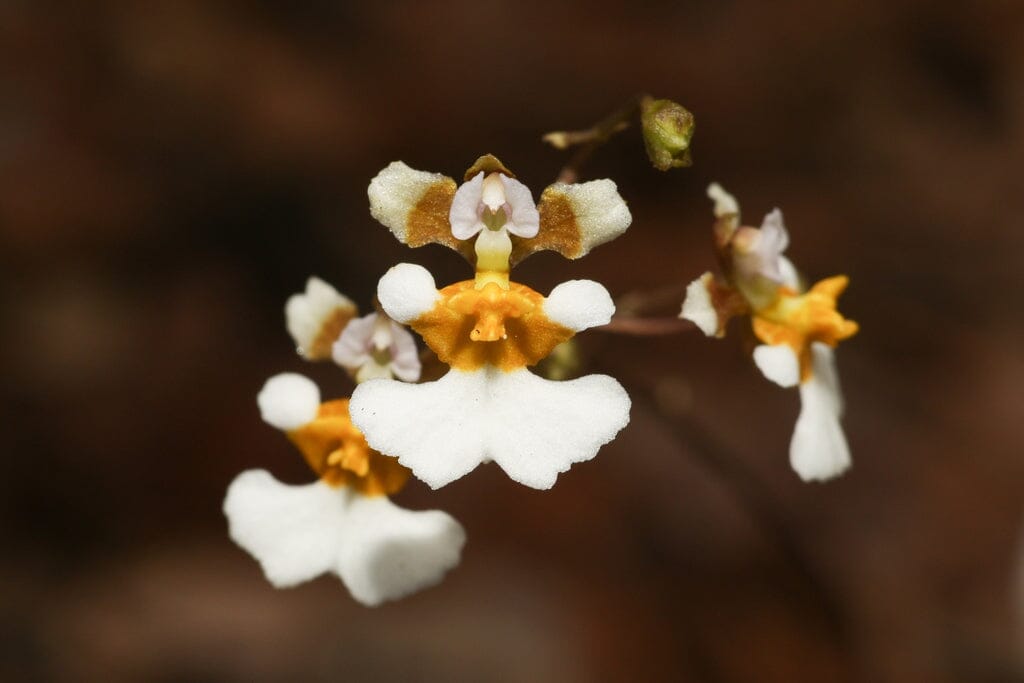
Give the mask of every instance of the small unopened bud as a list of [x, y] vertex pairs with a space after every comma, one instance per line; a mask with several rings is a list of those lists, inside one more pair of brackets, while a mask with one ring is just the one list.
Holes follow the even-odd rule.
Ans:
[[641, 118], [644, 140], [649, 159], [657, 169], [664, 171], [674, 168], [691, 166], [692, 162], [689, 146], [695, 127], [695, 117], [682, 106], [670, 100], [662, 99], [645, 98], [641, 103]]

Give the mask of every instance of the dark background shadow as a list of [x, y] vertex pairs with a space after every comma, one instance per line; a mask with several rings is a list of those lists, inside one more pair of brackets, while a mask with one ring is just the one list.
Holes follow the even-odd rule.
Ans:
[[[1020, 455], [1024, 359], [1021, 162], [1024, 158], [1024, 24], [1019, 2], [968, 2], [415, 3], [106, 1], [73, 10], [61, 3], [20, 1], [0, 4], [0, 365], [7, 440], [0, 479], [0, 679], [121, 681], [396, 680], [1003, 681], [1021, 677], [1014, 597], [1024, 464]], [[834, 484], [804, 486], [788, 468], [786, 451], [798, 400], [762, 380], [747, 359], [741, 334], [716, 343], [691, 334], [655, 339], [584, 335], [589, 367], [618, 376], [635, 398], [632, 424], [597, 459], [562, 476], [553, 493], [530, 492], [487, 467], [436, 493], [415, 482], [397, 500], [410, 508], [444, 508], [465, 524], [469, 537], [462, 565], [438, 588], [374, 611], [359, 607], [331, 577], [287, 592], [270, 589], [256, 563], [229, 542], [219, 506], [228, 481], [244, 468], [265, 467], [287, 482], [310, 481], [299, 456], [257, 417], [254, 394], [269, 374], [307, 371], [330, 396], [351, 390], [342, 372], [301, 362], [283, 328], [282, 302], [316, 273], [366, 306], [385, 268], [404, 259], [429, 266], [442, 284], [468, 275], [459, 257], [438, 247], [409, 252], [369, 217], [365, 190], [369, 179], [392, 159], [456, 176], [482, 152], [495, 152], [538, 194], [566, 158], [538, 142], [546, 130], [587, 126], [639, 90], [677, 99], [696, 113], [695, 167], [662, 175], [646, 165], [635, 129], [600, 151], [587, 172], [616, 179], [635, 216], [628, 235], [575, 263], [547, 253], [527, 260], [516, 277], [542, 291], [573, 276], [600, 278], [616, 296], [681, 286], [712, 265], [706, 183], [717, 179], [739, 197], [750, 222], [779, 205], [793, 234], [792, 256], [813, 279], [843, 271], [853, 279], [841, 308], [863, 328], [840, 352], [854, 469]]]

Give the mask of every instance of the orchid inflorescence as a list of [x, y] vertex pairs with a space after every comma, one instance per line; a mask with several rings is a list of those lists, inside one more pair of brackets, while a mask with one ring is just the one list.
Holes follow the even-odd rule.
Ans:
[[[286, 323], [300, 356], [312, 361], [332, 360], [349, 373], [357, 385], [351, 396], [322, 402], [317, 385], [299, 374], [280, 374], [268, 380], [256, 399], [264, 421], [285, 433], [319, 479], [302, 487], [280, 483], [264, 470], [243, 471], [230, 485], [224, 505], [232, 538], [259, 561], [268, 579], [277, 587], [293, 586], [324, 573], [336, 573], [357, 601], [373, 606], [436, 583], [459, 562], [466, 535], [459, 523], [443, 511], [407, 511], [388, 500], [413, 476], [436, 489], [465, 476], [483, 463], [494, 462], [513, 480], [534, 489], [549, 489], [573, 464], [589, 460], [628, 424], [631, 401], [617, 380], [599, 373], [557, 382], [529, 370], [582, 330], [609, 324], [616, 309], [603, 285], [587, 279], [562, 282], [546, 296], [511, 278], [512, 267], [532, 254], [548, 249], [573, 260], [624, 233], [632, 217], [612, 180], [550, 184], [536, 203], [530, 190], [494, 156], [483, 155], [466, 171], [463, 183], [394, 161], [369, 182], [370, 214], [410, 248], [436, 243], [457, 251], [474, 267], [474, 278], [439, 287], [428, 269], [402, 262], [383, 275], [377, 286], [378, 311], [359, 318], [355, 304], [317, 277], [286, 303]], [[792, 264], [782, 255], [789, 240], [779, 211], [770, 212], [760, 229], [740, 226], [738, 203], [716, 184], [711, 186], [717, 220], [713, 229], [722, 277], [705, 274], [689, 286], [681, 314], [710, 336], [723, 336], [730, 317], [749, 315], [760, 344], [753, 353], [755, 364], [768, 378], [784, 386], [799, 386], [803, 405], [791, 447], [792, 466], [803, 479], [826, 479], [849, 466], [849, 452], [838, 421], [842, 409], [831, 348], [858, 328], [835, 311], [835, 299], [846, 285], [846, 277], [828, 278], [804, 292]], [[438, 380], [421, 382], [420, 351], [405, 326], [410, 326], [447, 370]]]

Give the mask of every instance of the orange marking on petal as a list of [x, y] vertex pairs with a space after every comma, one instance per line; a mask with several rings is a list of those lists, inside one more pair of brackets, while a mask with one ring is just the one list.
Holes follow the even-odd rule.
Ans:
[[837, 298], [848, 286], [848, 279], [844, 274], [819, 281], [807, 293], [799, 294], [786, 287], [780, 288], [776, 301], [770, 306], [755, 312], [752, 322], [754, 333], [763, 342], [770, 345], [787, 344], [794, 350], [800, 360], [802, 382], [810, 379], [812, 372], [812, 361], [810, 347], [813, 342], [822, 342], [831, 347], [837, 346], [839, 342], [856, 334], [859, 328], [856, 322], [846, 319], [836, 310]]
[[513, 248], [510, 261], [514, 265], [533, 253], [544, 250], [553, 250], [570, 259], [578, 257], [583, 249], [581, 232], [571, 203], [565, 193], [549, 186], [542, 194], [538, 207], [540, 227], [537, 236], [532, 238], [523, 238], [512, 236]]
[[348, 398], [321, 403], [316, 419], [298, 429], [286, 433], [288, 437], [302, 453], [311, 469], [331, 486], [347, 486], [366, 496], [390, 495], [400, 490], [409, 478], [411, 472], [394, 458], [386, 456], [370, 448], [361, 432], [353, 425], [349, 416]]
[[407, 231], [405, 241], [410, 247], [419, 247], [433, 243], [440, 244], [459, 252], [472, 263], [476, 261], [472, 241], [459, 240], [452, 235], [449, 214], [457, 187], [455, 181], [450, 178], [445, 178], [431, 185], [409, 212], [406, 218], [406, 227]]
[[338, 307], [328, 316], [322, 322], [319, 330], [306, 353], [309, 360], [322, 360], [331, 358], [333, 343], [338, 339], [344, 328], [357, 314], [357, 310], [353, 307]]
[[495, 282], [488, 282], [478, 289], [474, 280], [454, 284], [440, 290], [441, 299], [432, 310], [412, 321], [411, 325], [444, 363], [461, 370], [474, 370], [489, 365], [508, 371], [535, 364], [548, 355], [559, 344], [574, 336], [574, 331], [550, 320], [543, 313], [543, 296], [526, 286], [513, 282], [504, 287]]

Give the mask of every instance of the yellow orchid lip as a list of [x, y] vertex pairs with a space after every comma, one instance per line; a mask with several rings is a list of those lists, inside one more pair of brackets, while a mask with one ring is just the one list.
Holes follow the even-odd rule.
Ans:
[[477, 321], [469, 335], [472, 340], [490, 342], [507, 338], [504, 322], [508, 319], [521, 318], [537, 309], [537, 302], [522, 292], [503, 288], [494, 281], [485, 283], [483, 287], [463, 290], [456, 293], [449, 298], [447, 304], [451, 309], [465, 316], [475, 316]]
[[837, 346], [840, 341], [853, 336], [859, 331], [859, 325], [855, 322], [844, 318], [836, 309], [838, 296], [847, 288], [849, 280], [844, 274], [821, 280], [803, 295], [787, 287], [780, 288], [776, 300], [772, 305], [754, 312], [752, 323], [755, 335], [766, 344], [773, 345], [785, 344], [791, 347], [800, 360], [802, 382], [808, 380], [813, 373], [810, 352], [811, 343], [821, 342], [831, 347]]
[[348, 487], [365, 496], [391, 495], [403, 488], [411, 473], [395, 459], [384, 455], [369, 447], [363, 435], [349, 417], [349, 399], [338, 399], [321, 404], [316, 418], [307, 424], [286, 433], [288, 437], [303, 455], [310, 468], [332, 487]]
[[467, 280], [449, 286], [439, 291], [439, 299], [433, 308], [409, 323], [444, 363], [461, 370], [476, 370], [488, 365], [509, 371], [535, 364], [545, 357], [559, 344], [574, 336], [575, 331], [551, 321], [543, 312], [544, 297], [525, 285], [509, 282], [506, 288], [494, 281], [478, 286], [477, 280]]

